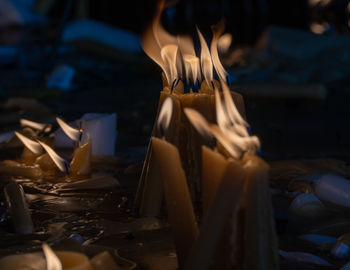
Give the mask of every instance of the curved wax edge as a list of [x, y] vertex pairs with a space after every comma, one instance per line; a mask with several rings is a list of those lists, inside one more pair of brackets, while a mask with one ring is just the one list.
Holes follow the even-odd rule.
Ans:
[[318, 198], [322, 200], [330, 202], [341, 206], [350, 207], [350, 181], [340, 176], [332, 174], [326, 174], [321, 177], [315, 184], [315, 192]]

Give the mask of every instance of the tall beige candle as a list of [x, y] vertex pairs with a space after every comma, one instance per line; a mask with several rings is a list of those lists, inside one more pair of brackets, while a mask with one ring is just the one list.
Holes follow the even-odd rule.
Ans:
[[244, 269], [251, 270], [259, 269], [264, 270], [271, 270], [279, 268], [277, 249], [278, 250], [277, 236], [274, 225], [274, 220], [271, 200], [269, 190], [268, 176], [269, 166], [264, 160], [255, 155], [245, 155], [243, 161], [244, 167], [247, 173], [247, 177], [245, 183], [243, 201], [243, 208], [245, 212], [244, 239]]
[[202, 146], [202, 199], [203, 217], [205, 216], [212, 201], [216, 193], [221, 180], [227, 165], [228, 161], [224, 156], [217, 152], [205, 146]]
[[234, 160], [230, 159], [228, 163], [212, 203], [209, 207], [209, 209], [200, 229], [200, 233], [198, 238], [192, 248], [185, 265], [184, 270], [191, 270], [195, 269], [206, 270], [210, 268], [212, 259], [219, 242], [222, 236], [222, 233], [227, 222], [233, 211], [238, 205], [243, 191], [243, 187], [246, 174], [241, 164]]
[[152, 137], [152, 143], [156, 159], [159, 165], [160, 174], [167, 208], [169, 222], [172, 228], [178, 259], [180, 270], [182, 268], [189, 252], [198, 234], [198, 229], [191, 199], [187, 184], [185, 173], [182, 167], [179, 153], [177, 148], [170, 143], [158, 138]]

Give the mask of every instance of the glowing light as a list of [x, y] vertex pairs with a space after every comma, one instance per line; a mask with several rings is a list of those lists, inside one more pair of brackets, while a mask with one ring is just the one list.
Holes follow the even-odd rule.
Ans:
[[19, 133], [15, 131], [15, 134], [22, 143], [33, 153], [38, 155], [42, 153], [42, 148], [40, 144], [34, 141]]
[[213, 34], [213, 38], [211, 44], [211, 56], [214, 67], [221, 81], [227, 82], [226, 81], [227, 73], [221, 63], [219, 58], [218, 51], [218, 41], [224, 30], [224, 23], [221, 21], [220, 23], [213, 27], [212, 26]]
[[158, 129], [158, 130], [162, 131], [166, 131], [168, 128], [169, 127], [172, 116], [173, 108], [173, 102], [171, 98], [169, 97], [167, 98], [166, 98], [162, 105], [162, 107], [160, 111], [157, 123]]
[[209, 86], [211, 86], [211, 82], [213, 81], [213, 64], [211, 59], [211, 55], [209, 51], [209, 49], [205, 40], [202, 34], [198, 28], [197, 26], [197, 31], [199, 38], [201, 46], [201, 53], [200, 58], [201, 62], [201, 66], [204, 78]]
[[45, 243], [43, 243], [42, 246], [43, 251], [46, 259], [47, 267], [46, 269], [49, 270], [62, 270], [62, 266], [61, 262], [52, 249]]
[[68, 174], [69, 172], [69, 167], [67, 161], [58, 155], [51, 147], [44, 143], [40, 141], [37, 142], [45, 149], [45, 150], [48, 154], [59, 169], [61, 171]]
[[82, 131], [77, 129], [70, 126], [64, 121], [58, 117], [57, 116], [56, 120], [59, 125], [64, 132], [68, 137], [74, 141], [79, 141], [81, 136]]
[[225, 33], [227, 34], [223, 34], [218, 40], [217, 46], [220, 53], [226, 53], [230, 47], [233, 39], [231, 34], [229, 33]]

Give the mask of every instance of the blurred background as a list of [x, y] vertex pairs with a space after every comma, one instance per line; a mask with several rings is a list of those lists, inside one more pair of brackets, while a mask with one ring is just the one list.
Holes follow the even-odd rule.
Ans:
[[[246, 103], [247, 116], [252, 132], [261, 137], [264, 157], [271, 160], [301, 157], [336, 157], [348, 161], [350, 127], [348, 119], [350, 110], [346, 100], [349, 96], [350, 56], [350, 3], [345, 0], [295, 0], [289, 1], [267, 0], [242, 0], [238, 1], [220, 0], [167, 1], [167, 6], [162, 15], [162, 24], [172, 34], [188, 34], [193, 36], [198, 51], [198, 39], [193, 33], [197, 24], [209, 42], [211, 38], [210, 26], [225, 18], [226, 32], [231, 34], [233, 41], [230, 47], [219, 56], [230, 74], [231, 88], [243, 95]], [[143, 52], [141, 46], [141, 35], [152, 20], [156, 11], [157, 1], [65, 0], [0, 0], [0, 131], [5, 132], [16, 127], [20, 117], [49, 122], [58, 114], [68, 120], [76, 119], [86, 112], [117, 112], [119, 136], [117, 142], [117, 150], [133, 147], [146, 147], [152, 128], [161, 86], [160, 69]], [[33, 112], [27, 100], [35, 100], [47, 107], [52, 113]]]

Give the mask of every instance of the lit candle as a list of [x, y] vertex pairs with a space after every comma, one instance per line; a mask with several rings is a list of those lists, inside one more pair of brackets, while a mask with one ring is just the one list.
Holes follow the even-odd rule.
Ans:
[[28, 138], [20, 133], [15, 131], [15, 134], [20, 141], [24, 144], [24, 148], [22, 154], [22, 159], [21, 161], [27, 165], [33, 165], [33, 164], [38, 156], [39, 157], [42, 153], [42, 148], [39, 143], [36, 142]]
[[[167, 210], [169, 222], [172, 228], [180, 268], [183, 266], [189, 252], [198, 234], [198, 229], [194, 213], [192, 202], [188, 188], [185, 172], [182, 167], [181, 161], [178, 149], [175, 146], [163, 139], [152, 137], [152, 144], [155, 157], [158, 163]], [[169, 97], [164, 103], [158, 119], [158, 128], [166, 131], [171, 121], [172, 107], [172, 101]]]
[[245, 269], [278, 269], [279, 267], [277, 249], [278, 251], [278, 243], [273, 216], [273, 212], [269, 189], [268, 177], [269, 165], [263, 160], [255, 155], [245, 155], [243, 160], [244, 167], [247, 173], [242, 204], [245, 218], [244, 231], [244, 261]]
[[[196, 56], [191, 38], [183, 36], [175, 37], [166, 32], [160, 23], [160, 16], [164, 6], [160, 3], [157, 14], [150, 28], [146, 32], [143, 38], [143, 49], [163, 70], [162, 76], [163, 90], [160, 95], [158, 108], [160, 108], [166, 97], [171, 97], [174, 102], [174, 111], [177, 115], [169, 129], [167, 140], [177, 147], [179, 152], [188, 183], [192, 201], [199, 201], [198, 197], [201, 187], [200, 181], [202, 160], [201, 145], [208, 145], [207, 141], [200, 137], [189, 123], [184, 115], [184, 109], [191, 108], [200, 112], [208, 122], [214, 122], [215, 118], [215, 109], [214, 86], [221, 86], [218, 81], [214, 80], [213, 69], [214, 62], [216, 70], [221, 77], [225, 77], [226, 73], [220, 63], [219, 58], [212, 62], [212, 57], [218, 57], [218, 52], [212, 56], [205, 40], [198, 28], [197, 30], [201, 45], [201, 53], [200, 58]], [[144, 164], [135, 201], [135, 205], [140, 216], [158, 216], [160, 213], [162, 193], [158, 186], [159, 184], [159, 169], [153, 160], [154, 156], [152, 148], [152, 143], [150, 143]], [[241, 115], [245, 116], [244, 105], [242, 96], [236, 93], [232, 93], [235, 102], [240, 111]], [[181, 77], [182, 65], [185, 69], [185, 77], [191, 88], [189, 93], [184, 93], [184, 88], [182, 82], [177, 78]], [[216, 48], [218, 40], [222, 31], [215, 34], [215, 40], [213, 40], [211, 48]], [[201, 71], [202, 70], [204, 79], [198, 93], [193, 92], [193, 88], [198, 88], [202, 79]], [[154, 128], [151, 136], [157, 136], [157, 132]]]
[[[244, 256], [235, 258], [246, 269], [278, 269], [277, 239], [275, 230], [271, 199], [269, 194], [268, 177], [269, 166], [261, 159], [254, 154], [259, 145], [258, 138], [249, 135], [246, 129], [247, 124], [239, 114], [233, 102], [227, 86], [222, 83], [223, 99], [215, 89], [215, 96], [218, 125], [209, 124], [202, 115], [190, 109], [186, 109], [186, 115], [201, 134], [210, 133], [215, 136], [226, 155], [230, 156], [236, 161], [237, 165], [247, 176], [242, 187], [243, 196], [241, 202], [241, 211], [245, 214], [241, 216], [234, 212], [235, 219], [232, 224], [239, 224], [243, 229], [234, 241], [231, 245], [234, 247], [238, 244], [243, 245], [244, 252], [234, 256]], [[222, 198], [216, 185], [222, 186], [225, 179], [220, 172], [225, 165], [225, 157], [204, 148], [203, 153], [203, 166], [207, 166], [210, 161], [220, 169], [214, 173], [209, 169], [203, 167], [203, 191], [210, 192], [208, 186], [212, 186], [213, 194], [203, 194], [203, 203], [209, 210], [201, 227], [210, 226], [206, 224], [211, 216], [211, 212], [215, 213], [222, 211], [218, 204]], [[208, 269], [210, 265], [210, 258], [214, 258], [215, 248], [209, 249], [205, 246], [212, 246], [214, 240], [206, 236], [209, 231], [201, 228], [200, 235], [194, 247], [188, 261], [185, 269]], [[208, 197], [213, 199], [208, 204]], [[235, 180], [233, 173], [231, 181]], [[197, 259], [205, 257], [204, 261]], [[219, 242], [218, 235], [215, 243]], [[208, 185], [208, 181], [214, 181]], [[221, 230], [221, 234], [227, 232]], [[210, 176], [212, 179], [205, 178]]]
[[70, 180], [80, 180], [89, 177], [91, 172], [91, 141], [85, 144], [78, 147], [75, 151], [72, 160], [70, 164], [64, 159], [57, 154], [51, 147], [46, 144], [42, 142], [38, 141], [45, 150], [59, 170], [64, 173], [70, 176]]
[[228, 162], [226, 158], [222, 155], [216, 151], [214, 151], [207, 147], [203, 146], [202, 149], [202, 198], [203, 216], [205, 216], [219, 186], [221, 181]]

